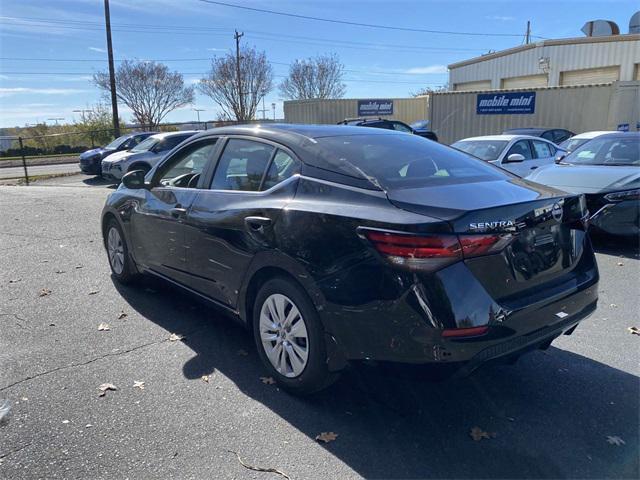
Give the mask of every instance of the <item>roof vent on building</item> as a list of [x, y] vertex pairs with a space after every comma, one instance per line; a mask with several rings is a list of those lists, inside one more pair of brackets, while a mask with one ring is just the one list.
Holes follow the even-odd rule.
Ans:
[[631, 18], [629, 22], [629, 34], [636, 34], [640, 33], [640, 11], [637, 11]]
[[594, 20], [585, 23], [581, 30], [587, 37], [607, 36], [616, 35], [620, 35], [620, 30], [618, 26], [615, 22], [607, 20]]

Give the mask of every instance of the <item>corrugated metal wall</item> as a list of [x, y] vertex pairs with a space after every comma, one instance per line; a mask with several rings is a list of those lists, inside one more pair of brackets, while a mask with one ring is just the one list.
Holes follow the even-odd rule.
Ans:
[[[486, 92], [449, 92], [432, 94], [430, 101], [430, 114], [431, 126], [442, 142], [449, 144], [463, 138], [482, 135], [499, 134], [508, 128], [535, 126], [565, 128], [577, 133], [596, 130], [615, 130], [619, 123], [629, 123], [632, 131], [639, 120], [638, 113], [638, 102], [640, 87], [640, 82], [617, 82], [613, 84], [584, 86], [510, 90], [508, 91], [536, 91], [535, 114], [485, 115], [476, 114], [477, 94]], [[497, 94], [501, 92], [493, 90], [485, 93]]]
[[[328, 100], [306, 100], [284, 101], [285, 122], [290, 123], [315, 124], [335, 124], [347, 118], [353, 118], [358, 116], [358, 99], [332, 99]], [[428, 105], [429, 101], [427, 96], [412, 98], [399, 98], [393, 99], [394, 115], [381, 117], [385, 118], [393, 118], [408, 123], [428, 118]]]

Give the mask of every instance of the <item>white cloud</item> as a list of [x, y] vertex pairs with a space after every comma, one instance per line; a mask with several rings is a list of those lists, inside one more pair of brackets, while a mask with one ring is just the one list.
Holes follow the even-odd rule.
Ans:
[[106, 49], [95, 47], [88, 47], [88, 50], [101, 53], [106, 53]]
[[446, 65], [434, 64], [436, 65], [431, 65], [423, 67], [416, 67], [410, 68], [404, 71], [404, 73], [411, 74], [443, 74], [448, 72]]
[[32, 94], [55, 95], [67, 95], [87, 92], [87, 90], [77, 89], [55, 88], [39, 88], [17, 87], [0, 87], [0, 97], [4, 97], [19, 94]]
[[515, 19], [515, 17], [511, 16], [491, 15], [487, 16], [485, 16], [485, 19], [491, 20], [504, 21], [514, 21]]

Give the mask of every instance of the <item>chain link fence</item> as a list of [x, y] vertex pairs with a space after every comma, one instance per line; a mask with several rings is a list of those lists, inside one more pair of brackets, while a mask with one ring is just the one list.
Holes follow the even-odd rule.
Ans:
[[[68, 132], [51, 133], [39, 135], [12, 135], [0, 136], [0, 179], [22, 180], [27, 186], [35, 176], [29, 174], [29, 168], [37, 166], [79, 163], [79, 155], [87, 150], [106, 145], [116, 138], [114, 134], [114, 128], [95, 130], [80, 130]], [[146, 131], [165, 132], [187, 130], [206, 130], [217, 127], [239, 124], [234, 121], [204, 121], [202, 122], [185, 122], [165, 123], [156, 126], [144, 125], [129, 125], [120, 127], [120, 135]], [[247, 123], [270, 123], [269, 120], [255, 120]], [[15, 174], [14, 170], [22, 166], [22, 175]], [[3, 171], [12, 173], [3, 176]]]

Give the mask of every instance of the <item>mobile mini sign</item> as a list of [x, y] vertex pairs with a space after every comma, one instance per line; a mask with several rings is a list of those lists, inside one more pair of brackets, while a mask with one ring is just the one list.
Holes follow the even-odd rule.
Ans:
[[367, 99], [365, 100], [358, 100], [358, 116], [370, 116], [393, 115], [393, 100], [387, 99]]
[[511, 93], [488, 94], [477, 94], [477, 105], [476, 114], [533, 114], [535, 111], [535, 106], [536, 92], [509, 92]]

